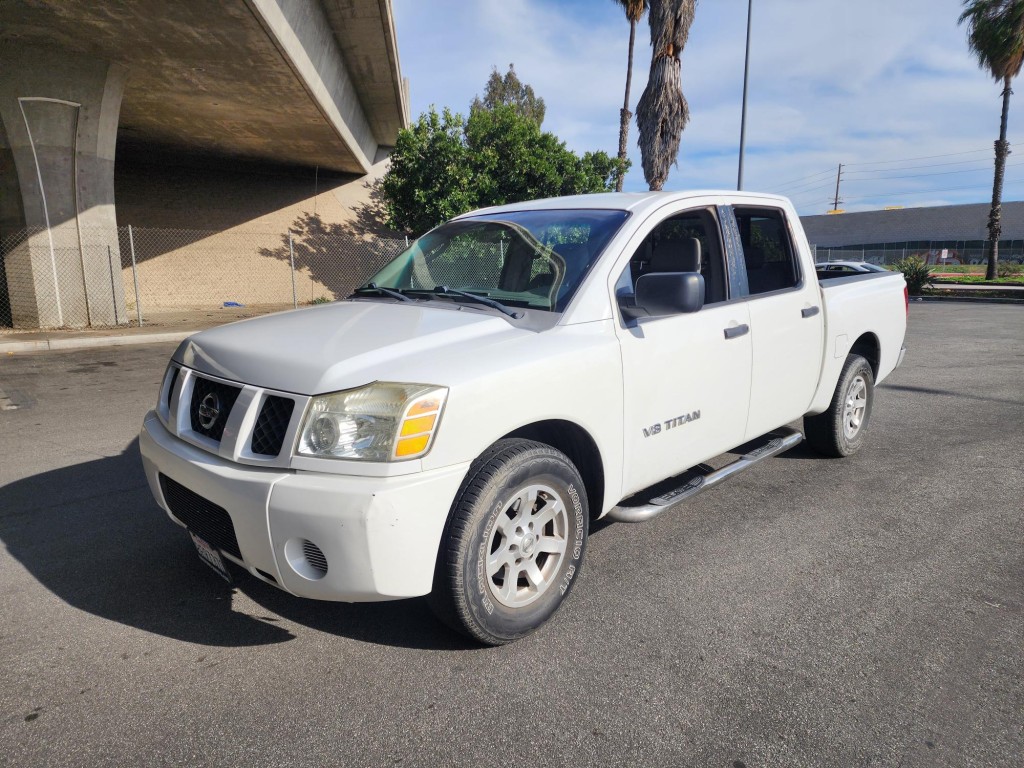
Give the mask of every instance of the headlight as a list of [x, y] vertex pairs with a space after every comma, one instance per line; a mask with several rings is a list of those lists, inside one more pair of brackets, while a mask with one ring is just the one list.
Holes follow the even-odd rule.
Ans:
[[304, 419], [298, 450], [298, 455], [382, 462], [412, 459], [424, 455], [430, 448], [447, 395], [447, 388], [420, 384], [392, 383], [377, 382], [360, 388], [312, 397]]
[[160, 387], [156, 409], [159, 413], [163, 407], [169, 409], [174, 386], [180, 373], [180, 367], [171, 362], [168, 365]]

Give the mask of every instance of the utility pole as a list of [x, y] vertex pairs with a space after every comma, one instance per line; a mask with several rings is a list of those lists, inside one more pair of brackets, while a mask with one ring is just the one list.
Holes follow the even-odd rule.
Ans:
[[737, 191], [741, 191], [743, 184], [743, 169], [745, 146], [745, 136], [749, 71], [751, 28], [752, 6], [753, 0], [748, 0], [748, 8], [744, 78], [742, 102], [741, 129], [738, 172]]
[[838, 210], [840, 201], [839, 198], [839, 192], [842, 169], [843, 165], [840, 163], [838, 167], [835, 196], [833, 210]]

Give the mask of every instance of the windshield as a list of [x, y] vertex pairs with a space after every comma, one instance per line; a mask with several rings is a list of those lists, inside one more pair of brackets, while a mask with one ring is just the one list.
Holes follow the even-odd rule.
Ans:
[[421, 237], [369, 281], [373, 286], [409, 293], [415, 297], [417, 292], [434, 293], [441, 287], [488, 297], [505, 305], [557, 312], [563, 311], [605, 246], [629, 214], [624, 210], [547, 210], [543, 211], [522, 211], [478, 216], [447, 223]]

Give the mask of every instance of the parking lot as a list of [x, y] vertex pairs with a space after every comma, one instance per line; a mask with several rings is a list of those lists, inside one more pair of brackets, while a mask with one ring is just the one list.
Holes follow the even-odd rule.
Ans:
[[364, 605], [316, 603], [291, 597], [244, 575], [231, 589], [199, 561], [188, 537], [155, 506], [142, 475], [135, 436], [156, 392], [173, 344], [14, 355], [0, 363], [0, 586], [0, 763], [7, 765], [470, 766], [992, 766], [1024, 763], [1024, 470], [1024, 306], [914, 303], [904, 365], [878, 391], [866, 448], [850, 460], [825, 460], [800, 447], [645, 525], [598, 525], [574, 596], [541, 632], [505, 648], [477, 648], [435, 623], [423, 600]]

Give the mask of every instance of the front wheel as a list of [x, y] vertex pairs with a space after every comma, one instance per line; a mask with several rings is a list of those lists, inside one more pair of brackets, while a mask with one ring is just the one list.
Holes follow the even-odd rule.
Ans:
[[441, 545], [430, 602], [435, 614], [449, 626], [485, 644], [501, 645], [530, 633], [544, 623], [567, 597], [579, 574], [585, 552], [589, 517], [587, 497], [578, 470], [562, 452], [541, 443], [516, 439], [500, 441], [474, 462], [455, 501]]
[[832, 457], [846, 457], [858, 451], [864, 440], [864, 433], [870, 418], [873, 400], [874, 378], [870, 364], [862, 356], [850, 354], [846, 359], [834, 394], [828, 410], [818, 415], [805, 417], [804, 422], [806, 439], [813, 448], [824, 455]]

